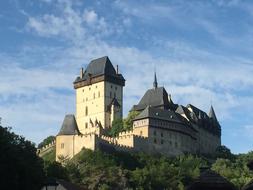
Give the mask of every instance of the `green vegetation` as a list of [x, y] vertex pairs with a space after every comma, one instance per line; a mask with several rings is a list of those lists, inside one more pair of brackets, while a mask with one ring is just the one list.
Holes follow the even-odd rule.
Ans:
[[136, 111], [131, 111], [127, 114], [129, 115], [124, 119], [123, 120], [121, 119], [115, 119], [112, 123], [112, 127], [108, 133], [108, 135], [113, 137], [117, 136], [120, 132], [131, 130], [132, 130], [133, 123], [133, 119], [140, 113]]
[[48, 136], [48, 137], [44, 139], [41, 143], [38, 144], [38, 148], [42, 148], [44, 146], [49, 144], [55, 140], [55, 136]]
[[10, 128], [5, 128], [0, 125], [0, 167], [1, 177], [0, 179], [1, 189], [5, 189], [20, 190], [24, 189], [35, 190], [40, 189], [42, 183], [43, 183], [44, 179], [43, 164], [43, 160], [39, 158], [36, 154], [36, 149], [34, 144], [29, 141], [25, 140], [22, 136], [19, 136], [10, 131]]
[[253, 160], [253, 152], [250, 152], [246, 154], [241, 154], [233, 157], [236, 157], [231, 160], [227, 159], [221, 158], [218, 158], [216, 161], [212, 166], [212, 169], [218, 173], [226, 178], [236, 186], [239, 188], [243, 187], [246, 184], [251, 180], [253, 179], [253, 172], [248, 170], [247, 163], [251, 160]]
[[[65, 167], [60, 173], [65, 178], [88, 189], [153, 189], [164, 189], [181, 190], [199, 176], [199, 168], [203, 166], [211, 166], [213, 170], [226, 178], [235, 185], [240, 188], [247, 184], [253, 177], [253, 173], [247, 168], [247, 163], [251, 160], [253, 160], [253, 152], [249, 152], [248, 154], [233, 155], [227, 147], [223, 146], [217, 149], [216, 154], [217, 158], [208, 159], [202, 156], [184, 155], [173, 158], [169, 158], [161, 155], [149, 155], [142, 153], [137, 153], [133, 154], [120, 152], [108, 153], [84, 149], [71, 160], [65, 162]], [[55, 176], [58, 176], [57, 171]]]
[[56, 148], [55, 147], [51, 149], [53, 150], [51, 151], [50, 151], [43, 155], [42, 158], [44, 161], [50, 161], [51, 162], [55, 160], [56, 156]]
[[253, 178], [253, 173], [247, 167], [247, 163], [253, 159], [253, 151], [246, 154], [233, 155], [227, 147], [223, 146], [218, 148], [215, 154], [211, 159], [206, 157], [193, 155], [186, 155], [170, 158], [160, 155], [149, 155], [142, 153], [137, 153], [133, 154], [120, 152], [108, 153], [98, 151], [94, 151], [84, 149], [71, 160], [66, 160], [64, 167], [59, 163], [54, 161], [55, 157], [55, 149], [43, 156], [44, 161], [36, 155], [36, 149], [34, 144], [15, 134], [8, 128], [4, 128], [0, 126], [0, 151], [3, 153], [0, 155], [1, 187], [4, 189], [39, 189], [46, 178], [52, 178], [65, 179], [81, 186], [87, 189], [98, 189], [102, 190], [117, 189], [164, 189], [181, 190], [192, 182], [199, 176], [199, 167], [209, 165], [218, 173], [226, 178], [240, 189], [245, 185]]

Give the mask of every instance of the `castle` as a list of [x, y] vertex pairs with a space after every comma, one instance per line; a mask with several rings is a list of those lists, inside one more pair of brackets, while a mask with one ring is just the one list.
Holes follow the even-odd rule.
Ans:
[[119, 133], [118, 137], [108, 137], [106, 132], [111, 128], [112, 122], [116, 119], [122, 119], [123, 107], [123, 88], [125, 85], [125, 78], [119, 73], [117, 65], [116, 70], [107, 56], [105, 56], [91, 61], [85, 70], [81, 69], [80, 74], [74, 82], [74, 88], [76, 91], [76, 115], [66, 115], [61, 128], [56, 137], [56, 161], [60, 158], [71, 158], [83, 148], [94, 150], [99, 149], [117, 150], [121, 151], [138, 152], [140, 151], [152, 154], [161, 154], [169, 156], [174, 156], [186, 153], [207, 154], [213, 153], [217, 147], [221, 145], [221, 128], [212, 106], [208, 115], [205, 112], [190, 104], [184, 106], [173, 103], [171, 96], [166, 91], [164, 87], [159, 87], [155, 73], [153, 87], [146, 92], [138, 104], [133, 106], [131, 110], [139, 113], [133, 120], [132, 130]]

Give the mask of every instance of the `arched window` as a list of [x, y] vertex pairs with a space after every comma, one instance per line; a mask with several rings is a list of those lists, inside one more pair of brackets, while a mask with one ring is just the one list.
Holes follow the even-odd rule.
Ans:
[[93, 99], [95, 99], [95, 93], [93, 93]]
[[100, 97], [100, 90], [98, 93], [98, 97]]

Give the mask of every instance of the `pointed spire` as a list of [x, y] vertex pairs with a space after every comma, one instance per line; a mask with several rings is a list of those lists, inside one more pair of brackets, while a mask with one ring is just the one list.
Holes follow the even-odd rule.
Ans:
[[154, 78], [153, 87], [156, 89], [158, 85], [157, 81], [156, 72], [154, 72]]
[[217, 120], [212, 104], [209, 112], [209, 118], [211, 118], [215, 121], [217, 121]]

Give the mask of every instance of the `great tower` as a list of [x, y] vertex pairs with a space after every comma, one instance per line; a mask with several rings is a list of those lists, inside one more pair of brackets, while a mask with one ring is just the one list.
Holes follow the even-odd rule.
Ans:
[[122, 118], [123, 106], [123, 88], [125, 85], [125, 80], [123, 76], [118, 72], [118, 65], [116, 70], [107, 56], [106, 56], [91, 61], [87, 66], [86, 70], [81, 69], [80, 74], [74, 82], [74, 87], [76, 91], [76, 119], [79, 131], [83, 133], [88, 126], [97, 122], [101, 124], [104, 129], [111, 127], [112, 121], [117, 118]]

